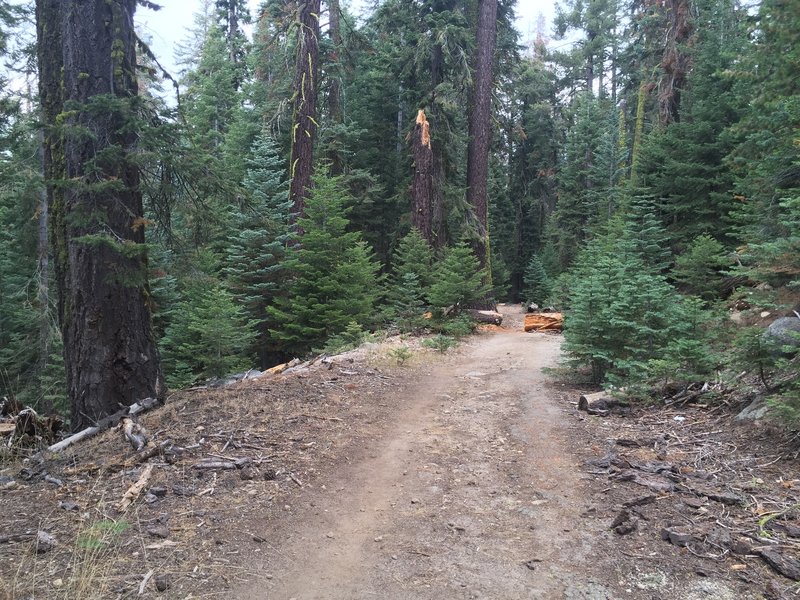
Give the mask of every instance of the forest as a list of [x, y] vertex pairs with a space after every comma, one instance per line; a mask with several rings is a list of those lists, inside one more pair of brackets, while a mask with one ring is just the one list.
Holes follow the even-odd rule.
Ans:
[[552, 25], [524, 40], [514, 26], [516, 0], [375, 0], [359, 18], [337, 0], [266, 0], [253, 12], [244, 0], [205, 0], [179, 53], [180, 72], [169, 73], [133, 25], [133, 12], [159, 9], [143, 0], [0, 2], [0, 8], [0, 394], [44, 413], [59, 412], [77, 430], [124, 405], [249, 368], [264, 369], [293, 358], [351, 347], [379, 331], [430, 332], [444, 346], [474, 327], [464, 310], [518, 301], [554, 307], [566, 313], [563, 350], [572, 376], [652, 394], [715, 382], [754, 388], [769, 398], [790, 425], [800, 421], [798, 345], [800, 292], [800, 4], [797, 0], [564, 0]]

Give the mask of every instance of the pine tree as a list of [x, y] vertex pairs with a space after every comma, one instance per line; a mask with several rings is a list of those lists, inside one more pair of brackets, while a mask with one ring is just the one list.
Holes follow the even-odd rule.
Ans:
[[742, 77], [738, 78], [738, 93], [749, 99], [748, 109], [741, 122], [732, 129], [739, 142], [731, 156], [736, 182], [737, 200], [734, 212], [738, 240], [747, 244], [742, 259], [745, 274], [778, 286], [792, 283], [795, 287], [799, 278], [797, 225], [800, 218], [799, 196], [800, 184], [800, 147], [797, 143], [797, 132], [800, 127], [800, 83], [796, 75], [800, 66], [800, 17], [795, 3], [776, 0], [766, 0], [760, 4], [755, 33], [755, 42], [741, 63]]
[[625, 248], [630, 244], [613, 236], [592, 241], [581, 253], [573, 271], [570, 304], [564, 331], [564, 347], [573, 365], [590, 365], [593, 381], [598, 383], [606, 380], [617, 384], [628, 378], [646, 378], [652, 361], [668, 359], [678, 341], [687, 339], [681, 325], [685, 320], [682, 299], [670, 285], [635, 253]]
[[406, 274], [414, 273], [423, 289], [429, 288], [433, 280], [432, 249], [416, 228], [412, 228], [407, 235], [402, 238], [398, 244], [393, 257], [393, 279], [399, 282]]
[[684, 253], [677, 257], [672, 272], [672, 277], [686, 288], [688, 292], [708, 301], [712, 301], [718, 299], [722, 290], [724, 270], [733, 266], [731, 258], [720, 242], [707, 234], [703, 234], [696, 238], [689, 246]]
[[534, 303], [540, 306], [544, 306], [550, 295], [550, 284], [548, 276], [540, 259], [537, 255], [533, 255], [530, 260], [526, 269], [524, 280], [525, 286], [523, 293], [527, 302]]
[[386, 282], [386, 288], [384, 294], [386, 303], [385, 318], [403, 331], [412, 330], [420, 327], [423, 313], [427, 304], [427, 295], [434, 276], [432, 264], [432, 252], [431, 248], [416, 228], [412, 228], [410, 232], [400, 240], [394, 254], [392, 271]]
[[461, 307], [467, 306], [483, 297], [488, 292], [487, 285], [483, 279], [479, 262], [472, 249], [464, 240], [446, 250], [435, 271], [435, 281], [431, 286], [428, 294], [430, 305], [441, 311], [451, 308], [457, 313]]
[[177, 305], [174, 318], [167, 328], [160, 344], [168, 384], [174, 388], [184, 387], [199, 379], [214, 377], [219, 378], [251, 366], [248, 350], [251, 345], [254, 333], [242, 309], [236, 305], [233, 296], [218, 283], [209, 280], [206, 285], [195, 285], [187, 290], [187, 297]]
[[288, 276], [283, 263], [289, 243], [289, 220], [291, 205], [288, 199], [288, 186], [285, 176], [285, 162], [279, 155], [276, 143], [269, 137], [263, 134], [253, 144], [251, 155], [246, 161], [247, 171], [243, 187], [250, 193], [251, 201], [233, 214], [231, 220], [234, 232], [226, 244], [223, 272], [230, 288], [246, 311], [257, 332], [252, 350], [258, 354], [261, 368], [269, 366], [282, 358], [276, 354], [276, 343], [271, 337], [269, 330], [278, 325], [269, 316], [267, 309], [282, 292]]
[[71, 427], [78, 429], [146, 397], [162, 398], [165, 392], [147, 297], [147, 257], [140, 178], [135, 149], [141, 123], [137, 120], [138, 94], [133, 19], [135, 0], [117, 0], [100, 3], [36, 0], [40, 95], [44, 125], [44, 167], [48, 188], [56, 279], [59, 296], [59, 319], [63, 333], [68, 394], [71, 406]]
[[281, 345], [281, 350], [294, 355], [301, 355], [315, 348], [322, 347], [328, 338], [345, 330], [352, 321], [363, 326], [373, 318], [372, 309], [378, 293], [377, 266], [358, 232], [348, 232], [347, 205], [350, 199], [337, 178], [318, 176], [311, 194], [306, 203], [304, 216], [296, 222], [303, 232], [302, 244], [289, 250], [283, 265], [291, 277], [286, 289], [286, 295], [275, 298], [275, 303], [268, 308], [268, 315], [276, 325], [269, 332]]

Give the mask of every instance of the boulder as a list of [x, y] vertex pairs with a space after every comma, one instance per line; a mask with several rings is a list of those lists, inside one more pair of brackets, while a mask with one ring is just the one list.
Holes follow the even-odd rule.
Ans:
[[800, 350], [800, 318], [793, 316], [791, 317], [783, 317], [776, 320], [766, 329], [765, 336], [783, 346], [789, 346], [793, 348], [792, 354]]

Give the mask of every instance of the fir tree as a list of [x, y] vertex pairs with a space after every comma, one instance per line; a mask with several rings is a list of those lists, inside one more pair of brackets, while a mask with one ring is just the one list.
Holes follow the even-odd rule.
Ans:
[[269, 318], [267, 308], [282, 291], [287, 279], [287, 274], [283, 264], [289, 242], [289, 218], [291, 206], [288, 200], [288, 186], [285, 179], [285, 161], [280, 157], [275, 142], [263, 133], [253, 144], [251, 155], [246, 162], [247, 170], [243, 186], [250, 194], [251, 201], [245, 206], [234, 212], [231, 218], [234, 232], [227, 242], [223, 271], [228, 280], [229, 287], [246, 311], [257, 332], [252, 350], [258, 354], [261, 369], [279, 360], [275, 342], [268, 331], [277, 324]]
[[723, 269], [731, 267], [732, 262], [721, 243], [706, 233], [696, 238], [689, 246], [685, 252], [677, 257], [672, 273], [674, 279], [685, 286], [688, 292], [708, 301], [718, 299], [722, 290], [723, 278]]
[[550, 294], [550, 284], [548, 276], [540, 259], [537, 255], [533, 255], [530, 260], [526, 269], [524, 280], [525, 285], [524, 294], [527, 302], [532, 302], [542, 307], [548, 299]]
[[400, 240], [395, 251], [393, 261], [393, 270], [387, 281], [385, 295], [387, 306], [384, 317], [402, 330], [411, 330], [419, 327], [427, 302], [427, 294], [433, 279], [432, 250], [416, 228], [412, 228], [410, 232]]
[[181, 388], [201, 378], [221, 377], [251, 366], [248, 354], [254, 334], [242, 309], [235, 304], [233, 296], [219, 284], [208, 281], [206, 286], [195, 285], [187, 290], [187, 297], [177, 305], [175, 314], [160, 343], [168, 384], [174, 388]]
[[410, 232], [400, 240], [393, 257], [393, 279], [400, 282], [406, 274], [412, 273], [416, 275], [420, 286], [424, 289], [430, 286], [433, 279], [432, 256], [432, 250], [416, 228], [412, 228]]
[[429, 304], [441, 311], [452, 307], [457, 313], [460, 307], [468, 305], [484, 297], [488, 291], [487, 285], [483, 282], [479, 261], [470, 247], [466, 242], [462, 241], [456, 245], [445, 250], [444, 255], [435, 272], [436, 278], [429, 291]]
[[570, 307], [564, 330], [565, 339], [564, 347], [572, 363], [589, 365], [592, 370], [592, 380], [598, 383], [606, 379], [618, 384], [626, 378], [641, 378], [647, 375], [649, 361], [669, 358], [669, 348], [685, 336], [681, 329], [683, 305], [681, 298], [673, 288], [635, 253], [625, 249], [626, 242], [607, 238], [594, 241], [582, 251], [573, 274]]
[[291, 275], [286, 295], [277, 297], [274, 304], [268, 308], [268, 315], [276, 325], [269, 331], [273, 338], [281, 343], [281, 349], [291, 354], [300, 355], [322, 346], [328, 338], [345, 330], [352, 321], [363, 326], [373, 318], [372, 311], [378, 291], [377, 271], [379, 266], [374, 262], [370, 251], [357, 232], [348, 232], [347, 205], [350, 199], [337, 178], [318, 176], [306, 205], [304, 215], [297, 223], [304, 233], [300, 244], [289, 251], [283, 265]]

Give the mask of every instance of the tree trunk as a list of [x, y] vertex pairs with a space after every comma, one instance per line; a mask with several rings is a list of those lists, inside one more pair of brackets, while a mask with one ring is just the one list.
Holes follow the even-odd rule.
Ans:
[[[328, 109], [330, 122], [335, 125], [343, 123], [343, 113], [341, 103], [341, 71], [340, 54], [342, 43], [340, 23], [340, 0], [328, 0], [329, 22], [329, 34], [333, 48], [331, 59], [333, 71], [330, 75], [330, 84], [328, 98]], [[330, 166], [330, 172], [333, 177], [343, 174], [344, 166], [341, 154], [335, 146], [329, 154]]]
[[686, 82], [686, 78], [691, 68], [691, 58], [686, 48], [692, 34], [692, 26], [689, 15], [690, 7], [688, 0], [669, 0], [666, 4], [668, 12], [667, 17], [666, 45], [661, 63], [663, 73], [658, 85], [658, 98], [660, 122], [663, 126], [680, 120], [680, 112], [681, 94]]
[[467, 202], [472, 207], [476, 219], [477, 237], [472, 247], [489, 279], [490, 259], [488, 222], [488, 177], [489, 151], [492, 137], [491, 116], [491, 99], [493, 83], [492, 70], [497, 27], [497, 0], [480, 0], [478, 9], [477, 40], [474, 83], [469, 121], [469, 140], [467, 162]]
[[432, 247], [434, 243], [433, 216], [433, 186], [433, 157], [430, 137], [429, 124], [423, 110], [419, 110], [411, 140], [414, 163], [414, 176], [411, 193], [412, 197], [412, 224]]
[[[67, 391], [71, 406], [71, 426], [77, 430], [145, 397], [162, 397], [164, 388], [148, 303], [147, 263], [138, 169], [131, 159], [136, 143], [135, 113], [137, 90], [133, 22], [136, 0], [37, 0], [37, 24], [42, 96], [45, 121], [45, 157], [55, 246], [54, 257], [59, 296], [59, 315], [64, 338]], [[64, 115], [66, 127], [62, 147], [55, 126]], [[56, 183], [63, 192], [53, 190]]]
[[[50, 333], [49, 310], [50, 294], [49, 285], [50, 267], [49, 263], [48, 210], [49, 201], [47, 188], [43, 186], [39, 194], [38, 218], [37, 257], [38, 286], [37, 299], [39, 314], [39, 352], [38, 365], [39, 373], [43, 374], [48, 367], [50, 354]], [[42, 176], [44, 180], [46, 170], [45, 159], [44, 132], [40, 130], [39, 143], [39, 150]], [[52, 402], [42, 397], [40, 407], [42, 412], [50, 415], [53, 411]]]
[[304, 0], [299, 3], [298, 22], [299, 26], [296, 59], [294, 90], [294, 103], [290, 168], [290, 197], [293, 207], [293, 217], [295, 221], [303, 215], [306, 198], [310, 190], [313, 170], [313, 152], [317, 129], [316, 116], [316, 103], [319, 50], [319, 24], [320, 0]]

